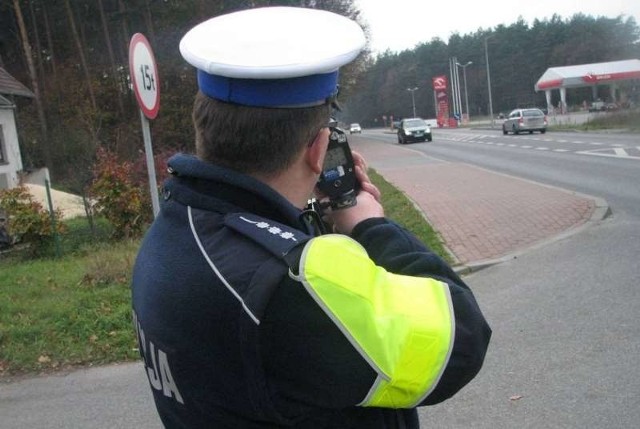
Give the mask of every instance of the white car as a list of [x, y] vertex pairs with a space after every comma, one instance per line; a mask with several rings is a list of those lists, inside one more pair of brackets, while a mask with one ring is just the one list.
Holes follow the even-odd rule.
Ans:
[[349, 127], [350, 134], [359, 133], [361, 133], [362, 130], [360, 125], [357, 123], [354, 123], [350, 124], [350, 129]]
[[522, 132], [527, 132], [531, 135], [534, 131], [538, 131], [543, 134], [546, 132], [548, 123], [547, 118], [542, 110], [535, 108], [529, 108], [525, 109], [517, 109], [512, 111], [502, 125], [503, 133], [506, 136], [510, 131], [514, 134], [519, 134]]

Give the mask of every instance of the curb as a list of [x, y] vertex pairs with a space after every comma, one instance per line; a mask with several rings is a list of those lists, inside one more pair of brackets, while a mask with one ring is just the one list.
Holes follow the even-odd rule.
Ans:
[[605, 219], [613, 213], [605, 199], [575, 192], [574, 194], [594, 201], [595, 207], [589, 219], [578, 225], [570, 228], [559, 234], [537, 242], [529, 246], [510, 253], [499, 258], [483, 260], [455, 266], [453, 268], [456, 273], [460, 275], [470, 274], [491, 266], [499, 264], [519, 257], [533, 250], [541, 248], [547, 245], [570, 237]]

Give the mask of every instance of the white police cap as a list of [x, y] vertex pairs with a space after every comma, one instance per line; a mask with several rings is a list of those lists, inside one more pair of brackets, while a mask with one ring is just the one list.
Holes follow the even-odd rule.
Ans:
[[180, 43], [180, 51], [185, 60], [198, 69], [198, 84], [201, 91], [210, 97], [235, 104], [264, 107], [304, 107], [326, 103], [337, 94], [338, 68], [352, 61], [365, 45], [364, 33], [358, 24], [348, 18], [323, 10], [289, 7], [267, 7], [246, 10], [216, 17], [197, 25], [184, 36]]

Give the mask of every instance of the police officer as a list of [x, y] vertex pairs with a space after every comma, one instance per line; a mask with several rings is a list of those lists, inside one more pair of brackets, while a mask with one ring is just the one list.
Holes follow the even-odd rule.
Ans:
[[339, 233], [316, 235], [304, 210], [321, 173], [329, 139], [327, 123], [335, 99], [339, 67], [355, 59], [366, 42], [362, 30], [354, 21], [325, 11], [297, 8], [275, 7], [243, 11], [213, 18], [191, 29], [179, 44], [183, 57], [197, 68], [199, 89], [193, 110], [197, 156], [176, 155], [168, 162], [172, 176], [164, 186], [164, 202], [160, 213], [145, 237], [135, 265], [133, 280], [134, 320], [146, 371], [162, 423], [169, 428], [419, 428], [416, 407], [440, 402], [454, 395], [477, 374], [483, 362], [491, 332], [469, 288], [447, 265], [407, 231], [384, 217], [379, 191], [367, 178], [365, 159], [354, 153], [359, 190], [355, 206], [327, 212], [326, 217]]

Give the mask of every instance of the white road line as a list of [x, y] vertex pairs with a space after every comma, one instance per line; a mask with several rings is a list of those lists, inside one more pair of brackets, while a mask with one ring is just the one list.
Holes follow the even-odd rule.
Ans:
[[608, 157], [612, 158], [625, 159], [629, 160], [631, 159], [636, 160], [640, 160], [640, 157], [636, 156], [629, 156], [631, 155], [622, 156], [617, 154], [605, 153], [593, 151], [582, 151], [578, 152], [574, 152], [578, 154], [579, 154], [595, 156]]
[[535, 150], [541, 150], [541, 151], [545, 150], [549, 150], [549, 148], [545, 147], [536, 147]]
[[551, 150], [554, 152], [558, 152], [562, 153], [565, 152], [569, 152], [569, 150], [563, 149], [555, 149]]
[[508, 147], [519, 147], [515, 144], [509, 144]]
[[521, 147], [521, 148], [528, 149], [532, 148], [532, 146], [524, 145], [522, 146]]
[[623, 157], [626, 157], [630, 155], [623, 149], [618, 147], [614, 148], [613, 149], [616, 155]]

